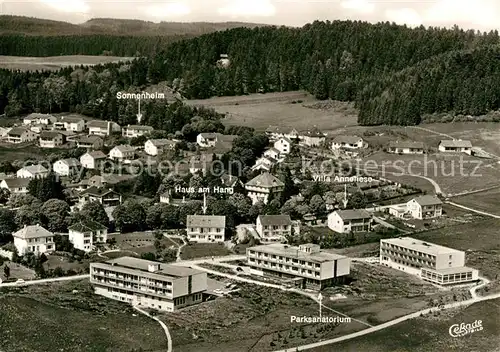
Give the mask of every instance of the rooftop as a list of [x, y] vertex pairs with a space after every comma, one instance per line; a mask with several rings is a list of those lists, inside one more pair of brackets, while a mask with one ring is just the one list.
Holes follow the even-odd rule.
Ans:
[[30, 183], [30, 179], [26, 178], [10, 178], [12, 179], [7, 178], [3, 180], [6, 184], [9, 189], [18, 188], [24, 188], [28, 187], [29, 183]]
[[187, 227], [206, 227], [221, 228], [225, 228], [226, 224], [226, 216], [206, 215], [187, 215]]
[[86, 195], [86, 194], [98, 197], [102, 197], [104, 196], [112, 193], [117, 194], [119, 194], [110, 189], [103, 188], [99, 188], [94, 186], [85, 190], [80, 193], [80, 196]]
[[73, 231], [82, 233], [84, 232], [88, 232], [107, 229], [107, 227], [97, 222], [89, 220], [86, 220], [68, 227], [68, 229]]
[[140, 259], [132, 257], [122, 257], [114, 259], [104, 262], [107, 264], [114, 265], [126, 268], [149, 272], [149, 265], [159, 265], [160, 269], [153, 273], [173, 278], [180, 278], [203, 273], [202, 271], [197, 270], [186, 267], [170, 265], [162, 263]]
[[65, 164], [70, 167], [76, 167], [80, 165], [80, 163], [77, 159], [73, 158], [70, 158], [66, 159], [62, 159], [57, 161]]
[[421, 252], [434, 255], [439, 254], [456, 253], [461, 251], [446, 247], [434, 244], [409, 237], [398, 237], [400, 238], [384, 239], [380, 241], [383, 242], [396, 245], [402, 247]]
[[425, 196], [420, 196], [413, 199], [414, 200], [420, 205], [423, 206], [437, 205], [442, 204], [442, 202], [437, 196], [429, 195], [423, 195]]
[[276, 177], [271, 174], [268, 172], [264, 172], [246, 183], [246, 186], [253, 186], [265, 188], [283, 187], [284, 183]]
[[300, 250], [299, 251], [299, 247], [291, 246], [284, 244], [276, 243], [272, 243], [274, 244], [262, 245], [248, 248], [247, 250], [254, 250], [260, 252], [265, 253], [306, 260], [311, 261], [318, 263], [322, 263], [335, 260], [348, 258], [341, 255], [321, 251], [313, 253], [306, 253]]
[[101, 151], [92, 151], [87, 153], [85, 153], [95, 159], [104, 159], [108, 157]]
[[48, 171], [44, 166], [37, 164], [35, 165], [31, 165], [23, 167], [21, 170], [24, 170], [29, 172], [32, 174], [47, 173]]
[[38, 238], [49, 237], [53, 236], [53, 233], [47, 230], [41, 226], [39, 225], [33, 225], [31, 226], [26, 226], [20, 230], [14, 233], [13, 232], [13, 237], [15, 237], [23, 239]]
[[361, 209], [357, 210], [353, 209], [354, 210], [338, 210], [334, 212], [338, 214], [343, 220], [350, 220], [363, 219], [370, 218], [371, 216], [372, 215], [365, 210]]
[[337, 143], [354, 144], [358, 143], [363, 140], [362, 139], [361, 137], [355, 135], [353, 136], [346, 135], [342, 135], [340, 136], [336, 136], [333, 140], [334, 143]]
[[154, 128], [150, 126], [140, 125], [128, 125], [126, 128], [126, 129], [131, 130], [148, 131], [153, 131], [154, 129]]
[[258, 218], [260, 222], [263, 226], [277, 226], [290, 225], [291, 223], [291, 219], [289, 215], [259, 215]]
[[424, 148], [424, 144], [423, 142], [407, 141], [390, 141], [389, 146], [389, 147], [394, 148], [403, 148], [418, 149], [422, 149]]
[[94, 143], [102, 141], [102, 138], [98, 137], [100, 136], [91, 135], [89, 136], [82, 136], [78, 137], [77, 141], [80, 143], [87, 143], [94, 144]]
[[13, 127], [13, 128], [9, 130], [8, 135], [13, 136], [20, 136], [24, 133], [28, 132], [29, 130], [27, 128], [21, 127]]
[[439, 144], [445, 147], [458, 148], [472, 148], [472, 143], [468, 140], [442, 140]]
[[52, 131], [44, 131], [40, 133], [40, 138], [46, 140], [52, 140], [60, 136], [62, 136], [62, 134], [58, 132]]
[[135, 151], [135, 148], [129, 145], [120, 145], [113, 148], [123, 153], [124, 152], [131, 152]]
[[89, 122], [88, 123], [88, 127], [91, 128], [96, 128], [107, 129], [108, 127], [108, 123], [113, 123], [114, 125], [114, 122], [109, 121], [97, 120], [93, 120]]
[[76, 117], [72, 117], [70, 116], [66, 117], [62, 116], [64, 117], [59, 117], [58, 120], [60, 122], [77, 123], [78, 123], [85, 120], [82, 118]]
[[176, 142], [172, 140], [168, 139], [151, 139], [147, 141], [149, 142], [154, 145], [154, 146], [159, 147], [167, 145], [172, 145], [176, 144]]

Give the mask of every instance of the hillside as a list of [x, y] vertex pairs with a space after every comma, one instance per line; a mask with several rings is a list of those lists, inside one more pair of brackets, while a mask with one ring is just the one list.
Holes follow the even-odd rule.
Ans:
[[259, 24], [238, 22], [223, 22], [219, 23], [201, 22], [184, 23], [178, 22], [163, 22], [157, 23], [139, 20], [95, 18], [78, 25], [60, 21], [55, 21], [30, 17], [3, 15], [0, 18], [0, 35], [10, 34], [42, 36], [108, 35], [125, 36], [194, 36], [240, 27], [245, 27], [252, 28], [263, 25]]

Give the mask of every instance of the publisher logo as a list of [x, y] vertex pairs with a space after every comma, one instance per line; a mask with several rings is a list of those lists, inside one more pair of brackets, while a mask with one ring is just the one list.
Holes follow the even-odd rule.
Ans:
[[471, 324], [467, 324], [463, 323], [459, 324], [454, 324], [450, 326], [449, 331], [450, 336], [455, 337], [462, 337], [469, 334], [479, 331], [483, 330], [482, 321], [483, 320], [476, 320]]

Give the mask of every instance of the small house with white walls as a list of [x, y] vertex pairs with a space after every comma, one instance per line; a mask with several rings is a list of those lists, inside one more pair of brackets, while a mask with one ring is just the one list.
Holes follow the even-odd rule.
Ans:
[[121, 126], [116, 123], [111, 121], [93, 120], [88, 123], [88, 125], [89, 135], [106, 136], [110, 136], [112, 133], [121, 131]]
[[133, 160], [135, 156], [135, 148], [131, 146], [127, 145], [122, 145], [114, 147], [111, 151], [110, 150], [109, 156], [111, 159], [116, 160]]

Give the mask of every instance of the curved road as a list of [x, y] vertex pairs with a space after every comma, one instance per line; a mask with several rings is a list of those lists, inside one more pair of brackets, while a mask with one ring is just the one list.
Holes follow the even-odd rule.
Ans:
[[164, 331], [167, 339], [167, 352], [172, 352], [172, 339], [168, 328], [165, 323], [158, 318], [154, 316], [151, 315], [137, 306], [133, 305], [133, 308], [144, 315], [158, 322]]
[[497, 215], [490, 213], [478, 210], [455, 203], [450, 201], [446, 201], [447, 204], [460, 208], [466, 210], [482, 215], [483, 215], [495, 218], [500, 219], [500, 215]]

